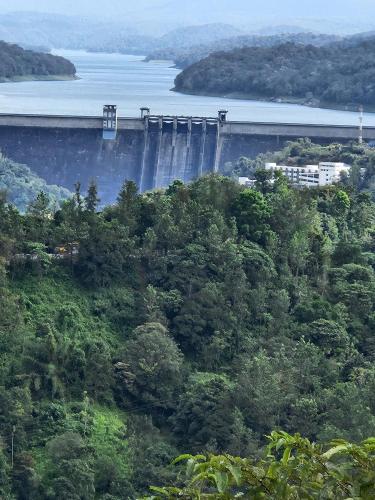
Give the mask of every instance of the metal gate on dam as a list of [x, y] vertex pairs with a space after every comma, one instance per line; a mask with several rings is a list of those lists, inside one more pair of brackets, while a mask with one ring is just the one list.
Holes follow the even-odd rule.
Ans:
[[[105, 106], [103, 117], [22, 115], [0, 114], [0, 149], [2, 154], [19, 163], [25, 164], [51, 184], [58, 184], [71, 189], [78, 180], [85, 189], [91, 179], [97, 179], [102, 202], [109, 203], [114, 201], [124, 180], [134, 180], [141, 191], [168, 186], [175, 178], [187, 182], [209, 172], [219, 172], [227, 162], [234, 161], [243, 156], [253, 158], [259, 153], [278, 150], [289, 140], [307, 136], [317, 143], [347, 142], [358, 138], [358, 126], [343, 126], [242, 122], [227, 121], [226, 111], [220, 111], [216, 117], [153, 116], [148, 108], [141, 108], [141, 115], [137, 118], [118, 118], [116, 106]], [[369, 141], [375, 141], [375, 127], [363, 127], [363, 139]]]

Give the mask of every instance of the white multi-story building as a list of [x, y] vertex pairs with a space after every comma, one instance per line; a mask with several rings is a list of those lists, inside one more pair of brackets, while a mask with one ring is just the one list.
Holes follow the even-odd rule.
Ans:
[[307, 187], [322, 186], [327, 186], [339, 182], [342, 174], [344, 173], [349, 174], [351, 167], [345, 163], [339, 162], [321, 162], [317, 165], [295, 166], [278, 165], [275, 163], [265, 163], [265, 170], [278, 171], [282, 171], [283, 173], [293, 184]]

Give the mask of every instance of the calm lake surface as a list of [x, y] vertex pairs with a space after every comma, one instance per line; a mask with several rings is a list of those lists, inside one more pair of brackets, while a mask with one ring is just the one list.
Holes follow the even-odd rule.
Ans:
[[[149, 106], [153, 114], [207, 116], [216, 116], [218, 110], [223, 108], [229, 111], [228, 119], [233, 120], [300, 123], [313, 123], [347, 125], [356, 125], [359, 121], [358, 114], [350, 112], [310, 108], [296, 105], [207, 97], [182, 95], [171, 91], [175, 77], [179, 72], [167, 62], [159, 62], [143, 63], [143, 57], [115, 54], [92, 54], [81, 51], [67, 51], [57, 50], [53, 52], [67, 57], [76, 65], [79, 81], [60, 81], [0, 83], [0, 113], [62, 114], [69, 115], [101, 115], [103, 104], [117, 104], [120, 116], [138, 116], [140, 106]], [[375, 125], [375, 114], [365, 114], [364, 125]]]

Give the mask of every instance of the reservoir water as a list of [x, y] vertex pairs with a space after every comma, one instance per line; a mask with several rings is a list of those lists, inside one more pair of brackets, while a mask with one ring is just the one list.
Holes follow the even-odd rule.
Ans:
[[[57, 50], [53, 52], [70, 59], [76, 66], [79, 79], [74, 81], [37, 81], [0, 84], [0, 113], [54, 114], [75, 115], [101, 115], [103, 104], [117, 104], [120, 116], [138, 116], [140, 106], [149, 106], [153, 114], [201, 116], [216, 116], [218, 109], [225, 109], [229, 111], [228, 119], [232, 120], [345, 125], [356, 125], [359, 119], [357, 113], [306, 107], [297, 105], [208, 97], [183, 95], [171, 91], [175, 77], [179, 72], [167, 62], [143, 62], [143, 57], [126, 55], [88, 53], [81, 51], [67, 51]], [[375, 114], [364, 114], [364, 124], [375, 126]]]

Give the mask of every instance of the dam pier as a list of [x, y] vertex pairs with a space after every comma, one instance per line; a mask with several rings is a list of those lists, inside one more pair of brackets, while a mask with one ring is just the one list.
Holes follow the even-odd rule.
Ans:
[[[290, 140], [306, 137], [319, 144], [335, 142], [345, 143], [359, 138], [359, 128], [354, 126], [318, 125], [228, 121], [226, 111], [219, 111], [217, 117], [168, 116], [152, 115], [148, 108], [142, 108], [139, 118], [118, 118], [116, 106], [106, 105], [102, 117], [0, 114], [0, 151], [15, 162], [27, 165], [50, 184], [58, 184], [71, 189], [78, 180], [85, 189], [91, 179], [97, 179], [102, 202], [109, 203], [115, 199], [122, 183], [126, 179], [135, 181], [141, 191], [167, 186], [176, 179], [187, 182], [210, 172], [220, 172], [226, 163], [235, 161], [241, 156], [253, 158], [260, 153], [279, 150]], [[375, 127], [363, 127], [362, 136], [365, 142], [375, 141]]]

